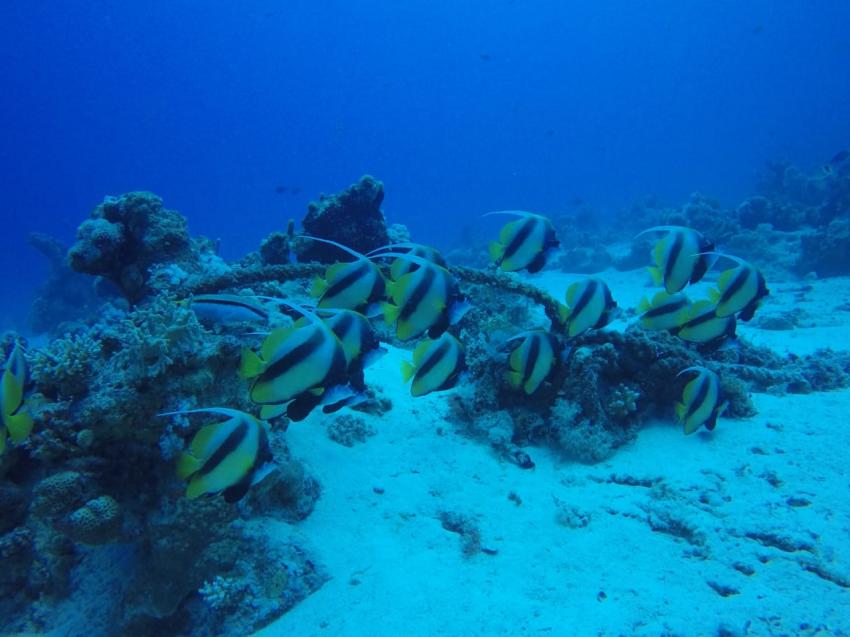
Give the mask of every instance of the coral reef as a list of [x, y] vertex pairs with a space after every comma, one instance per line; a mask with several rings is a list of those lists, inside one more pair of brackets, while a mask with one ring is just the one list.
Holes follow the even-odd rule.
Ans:
[[366, 441], [368, 437], [376, 434], [375, 429], [362, 418], [348, 414], [343, 414], [336, 417], [327, 429], [328, 438], [344, 446], [351, 447], [358, 443], [362, 443]]
[[[135, 192], [116, 197], [108, 197], [91, 214], [91, 218], [79, 226], [76, 242], [68, 252], [70, 267], [78, 272], [105, 277], [114, 283], [131, 303], [136, 303], [155, 287], [176, 289], [192, 275], [209, 269], [215, 250], [208, 240], [190, 240], [185, 218], [175, 211], [164, 208], [162, 200], [154, 194], [145, 192]], [[206, 252], [206, 265], [201, 257]], [[165, 271], [159, 271], [163, 265], [168, 267]]]
[[826, 226], [802, 236], [801, 241], [801, 253], [796, 265], [797, 271], [801, 273], [815, 272], [820, 277], [834, 276], [850, 274], [850, 217], [833, 220]]
[[[366, 174], [359, 181], [340, 193], [328, 196], [322, 195], [318, 200], [309, 204], [307, 213], [302, 223], [305, 233], [312, 236], [333, 240], [364, 254], [373, 249], [389, 243], [386, 221], [380, 207], [384, 197], [383, 183]], [[297, 244], [298, 257], [300, 261], [316, 261], [324, 263], [333, 263], [340, 260], [342, 255], [339, 250], [329, 245], [306, 241], [302, 241]]]

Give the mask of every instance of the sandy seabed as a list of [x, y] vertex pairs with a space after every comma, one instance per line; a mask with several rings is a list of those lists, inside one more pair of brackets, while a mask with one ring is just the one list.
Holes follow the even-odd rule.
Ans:
[[[393, 401], [394, 409], [382, 418], [367, 417], [378, 434], [349, 449], [324, 436], [321, 415], [288, 428], [289, 448], [324, 485], [313, 515], [296, 526], [265, 521], [269, 535], [283, 539], [293, 537], [311, 549], [332, 577], [321, 589], [257, 634], [263, 637], [305, 635], [850, 635], [850, 390], [802, 395], [753, 394], [758, 416], [744, 420], [721, 419], [716, 430], [685, 437], [676, 422], [654, 422], [606, 462], [590, 466], [567, 461], [550, 449], [530, 449], [537, 467], [530, 472], [502, 460], [491, 449], [464, 436], [451, 422], [445, 393], [412, 400], [397, 371], [407, 351], [392, 350], [367, 372], [367, 379]], [[775, 332], [745, 325], [738, 330], [744, 338], [782, 353], [807, 354], [824, 347], [850, 349], [850, 286], [848, 277], [818, 281], [770, 281], [772, 293], [760, 313], [797, 312], [799, 327]], [[643, 272], [603, 273], [621, 307], [633, 307], [648, 291]], [[469, 517], [479, 528], [484, 552], [464, 556], [461, 536], [442, 527], [440, 515], [446, 512]], [[559, 298], [574, 275], [548, 272], [530, 279]]]

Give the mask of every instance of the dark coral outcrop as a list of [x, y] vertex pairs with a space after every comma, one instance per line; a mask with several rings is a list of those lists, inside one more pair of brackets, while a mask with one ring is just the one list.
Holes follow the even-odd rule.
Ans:
[[[389, 243], [387, 225], [381, 207], [384, 197], [384, 185], [370, 176], [366, 175], [347, 189], [338, 194], [327, 196], [321, 195], [318, 201], [311, 202], [308, 207], [308, 211], [302, 222], [303, 229], [308, 235], [335, 241], [362, 253], [366, 252]], [[300, 241], [297, 246], [299, 261], [315, 261], [330, 263], [347, 259], [343, 252], [331, 246], [312, 241]]]

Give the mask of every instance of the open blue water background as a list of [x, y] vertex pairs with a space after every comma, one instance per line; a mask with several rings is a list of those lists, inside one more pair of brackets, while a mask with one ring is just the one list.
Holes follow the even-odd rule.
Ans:
[[29, 231], [49, 232], [70, 242], [75, 228], [104, 195], [142, 189], [154, 191], [189, 218], [192, 232], [221, 238], [224, 257], [239, 257], [292, 217], [301, 218], [310, 199], [345, 187], [367, 172], [384, 181], [387, 192], [384, 208], [390, 221], [407, 223], [417, 240], [445, 245], [486, 210], [519, 207], [553, 214], [567, 209], [578, 196], [606, 215], [651, 192], [675, 204], [697, 189], [732, 204], [752, 190], [755, 173], [767, 159], [786, 158], [807, 169], [823, 163], [850, 141], [850, 2], [753, 0], [744, 3], [708, 1], [568, 2], [557, 0], [408, 0], [403, 2], [346, 0], [105, 2], [0, 2], [0, 220], [0, 327], [23, 326], [33, 288], [45, 274], [44, 260], [25, 244]]

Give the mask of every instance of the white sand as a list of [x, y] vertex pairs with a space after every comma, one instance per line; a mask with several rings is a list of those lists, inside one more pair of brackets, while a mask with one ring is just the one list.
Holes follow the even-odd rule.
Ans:
[[[685, 437], [674, 423], [660, 422], [643, 430], [633, 444], [618, 451], [610, 461], [593, 466], [564, 462], [548, 449], [528, 449], [538, 466], [531, 472], [502, 461], [488, 447], [465, 438], [447, 419], [446, 394], [412, 400], [398, 375], [399, 360], [409, 354], [395, 349], [367, 373], [367, 380], [393, 399], [394, 409], [384, 417], [369, 419], [379, 434], [350, 449], [327, 438], [322, 416], [289, 427], [289, 446], [324, 486], [314, 514], [297, 526], [268, 522], [271, 535], [298, 536], [333, 577], [328, 584], [257, 635], [661, 635], [716, 635], [720, 625], [739, 635], [839, 635], [850, 631], [850, 472], [848, 468], [850, 391], [800, 396], [753, 395], [759, 414], [750, 420], [721, 420], [715, 432]], [[799, 306], [808, 325], [784, 332], [742, 327], [745, 337], [780, 350], [803, 354], [825, 346], [846, 347], [850, 313], [833, 308], [847, 301], [850, 279], [815, 282], [799, 301], [787, 290], [801, 283], [770, 283], [775, 293], [760, 311], [767, 316]], [[473, 516], [480, 530], [483, 546], [499, 553], [462, 556], [460, 535], [444, 530], [437, 516], [441, 510]], [[642, 274], [609, 272], [605, 277], [621, 305], [633, 306], [645, 292]], [[560, 296], [573, 276], [546, 272], [532, 280]], [[521, 498], [521, 506], [507, 498], [512, 491]]]

